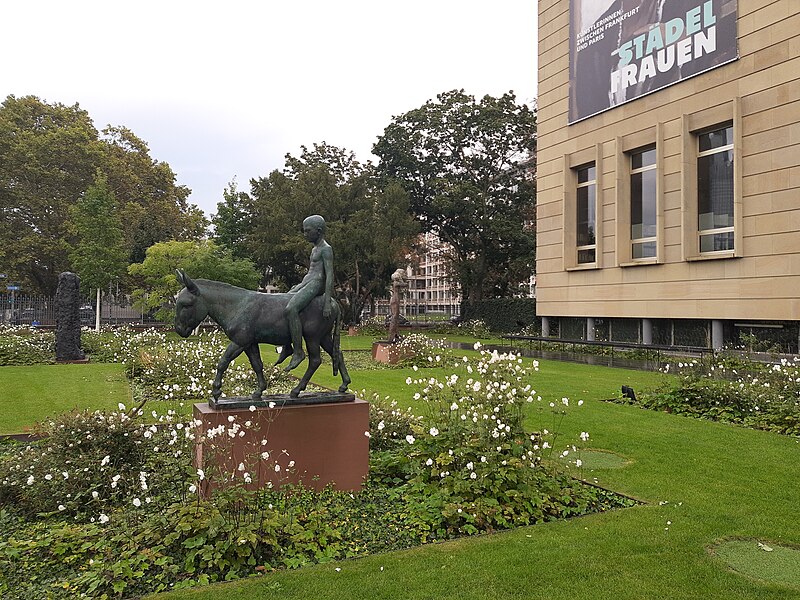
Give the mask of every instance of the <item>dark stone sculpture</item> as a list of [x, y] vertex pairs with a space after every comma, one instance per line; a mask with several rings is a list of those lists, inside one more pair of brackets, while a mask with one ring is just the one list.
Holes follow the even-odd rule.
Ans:
[[[222, 377], [231, 362], [243, 352], [247, 355], [259, 383], [250, 399], [259, 400], [266, 387], [259, 347], [259, 343], [269, 343], [282, 346], [282, 351], [275, 365], [279, 364], [293, 354], [292, 338], [285, 311], [294, 294], [265, 294], [210, 280], [192, 280], [182, 271], [178, 271], [178, 280], [185, 286], [177, 296], [176, 305], [175, 331], [185, 338], [208, 316], [218, 323], [231, 341], [220, 359], [212, 387], [213, 400], [208, 403], [214, 407], [221, 394]], [[334, 375], [341, 374], [342, 382], [338, 392], [346, 392], [350, 381], [340, 347], [341, 312], [337, 302], [324, 296], [317, 296], [299, 313], [302, 334], [309, 356], [307, 369], [297, 386], [290, 393], [290, 398], [297, 398], [321, 363], [321, 348], [331, 355]]]
[[86, 359], [81, 347], [80, 300], [80, 279], [76, 274], [69, 272], [60, 273], [56, 296], [56, 361], [81, 361]]

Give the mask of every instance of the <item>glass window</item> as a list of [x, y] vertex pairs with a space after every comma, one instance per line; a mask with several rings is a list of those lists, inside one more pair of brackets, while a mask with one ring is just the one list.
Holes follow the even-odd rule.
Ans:
[[733, 127], [728, 125], [698, 134], [699, 149], [697, 162], [698, 188], [698, 217], [699, 245], [701, 253], [734, 250], [734, 206]]
[[577, 189], [577, 246], [578, 264], [596, 263], [596, 171], [593, 163], [577, 169], [578, 184]]
[[656, 214], [656, 196], [657, 176], [655, 148], [648, 148], [631, 154], [631, 255], [633, 259], [651, 258], [656, 256], [656, 237], [657, 233]]

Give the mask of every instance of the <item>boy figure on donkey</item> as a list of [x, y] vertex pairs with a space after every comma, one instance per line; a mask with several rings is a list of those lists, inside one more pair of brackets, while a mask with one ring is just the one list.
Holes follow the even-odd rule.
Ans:
[[333, 250], [324, 238], [326, 224], [323, 217], [319, 215], [313, 215], [306, 218], [303, 222], [303, 235], [313, 246], [310, 257], [309, 271], [300, 283], [292, 288], [289, 292], [292, 296], [284, 310], [284, 314], [288, 322], [292, 341], [293, 355], [289, 365], [284, 369], [288, 371], [297, 367], [305, 358], [302, 346], [302, 326], [299, 314], [316, 296], [324, 295], [323, 317], [327, 319], [331, 314], [331, 300], [333, 289]]

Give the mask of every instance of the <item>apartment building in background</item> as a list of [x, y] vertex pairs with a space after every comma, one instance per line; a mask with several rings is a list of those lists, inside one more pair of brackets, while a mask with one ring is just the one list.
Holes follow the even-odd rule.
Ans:
[[743, 333], [781, 341], [785, 350], [797, 352], [800, 320], [800, 0], [539, 0], [539, 40], [537, 204], [537, 313], [543, 317], [543, 333], [573, 339], [604, 339], [659, 344], [713, 346], [737, 342]]

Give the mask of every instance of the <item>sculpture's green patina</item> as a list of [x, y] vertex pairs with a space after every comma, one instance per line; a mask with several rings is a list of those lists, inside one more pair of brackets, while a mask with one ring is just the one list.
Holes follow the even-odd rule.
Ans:
[[[259, 343], [270, 343], [283, 347], [276, 364], [280, 364], [293, 353], [293, 342], [287, 315], [287, 306], [298, 296], [292, 293], [284, 294], [265, 294], [210, 280], [192, 280], [182, 271], [178, 271], [178, 279], [185, 286], [176, 298], [175, 331], [185, 338], [208, 316], [218, 323], [231, 341], [218, 364], [212, 390], [214, 404], [220, 398], [223, 374], [231, 362], [243, 352], [247, 355], [258, 381], [257, 387], [252, 396], [254, 400], [260, 399], [266, 387], [259, 347]], [[338, 303], [325, 295], [312, 296], [298, 311], [300, 330], [309, 354], [308, 367], [298, 384], [289, 394], [295, 399], [306, 387], [310, 379], [321, 363], [321, 347], [332, 356], [334, 375], [341, 373], [342, 381], [339, 392], [347, 391], [350, 381], [339, 344], [341, 317]]]
[[293, 287], [289, 292], [292, 296], [286, 306], [284, 314], [288, 322], [291, 339], [294, 350], [292, 358], [286, 370], [291, 370], [297, 367], [305, 357], [302, 347], [302, 333], [301, 320], [299, 314], [317, 296], [323, 295], [323, 317], [327, 319], [330, 315], [330, 301], [333, 291], [333, 251], [330, 245], [324, 240], [325, 228], [325, 222], [323, 217], [319, 215], [313, 215], [306, 218], [303, 222], [303, 233], [305, 238], [314, 245], [311, 252], [309, 270], [301, 283]]

